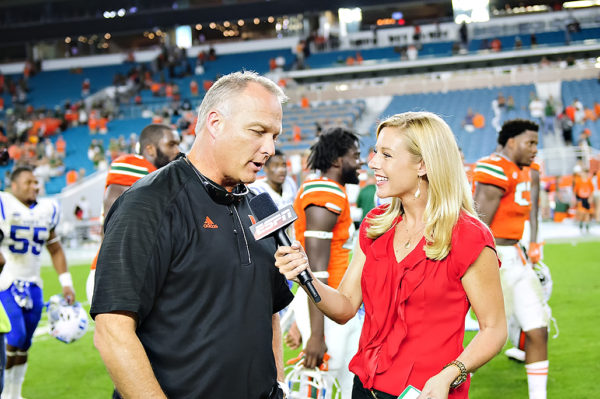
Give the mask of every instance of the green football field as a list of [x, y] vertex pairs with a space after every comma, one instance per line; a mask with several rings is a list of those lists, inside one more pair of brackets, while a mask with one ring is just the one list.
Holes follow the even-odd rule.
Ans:
[[[576, 244], [550, 244], [545, 247], [545, 260], [552, 272], [554, 290], [550, 303], [560, 331], [559, 338], [550, 340], [549, 348], [550, 370], [548, 386], [548, 398], [591, 398], [600, 396], [597, 379], [600, 374], [600, 333], [598, 318], [600, 314], [600, 242], [581, 242]], [[112, 390], [111, 382], [98, 354], [93, 345], [93, 332], [89, 331], [82, 339], [71, 344], [65, 344], [45, 334], [38, 335], [30, 352], [29, 364], [22, 395], [27, 399], [80, 398], [110, 398]], [[470, 393], [470, 398], [527, 398], [526, 376], [523, 365], [507, 359], [504, 355], [500, 354], [489, 363], [476, 372], [473, 378]], [[88, 265], [71, 266], [77, 293], [85, 301], [85, 282], [89, 269]], [[45, 299], [59, 291], [59, 284], [52, 268], [44, 267], [43, 271]], [[289, 359], [298, 353], [286, 348], [285, 357]], [[473, 337], [473, 333], [467, 333], [466, 341]], [[42, 328], [46, 323], [45, 313], [41, 323]]]

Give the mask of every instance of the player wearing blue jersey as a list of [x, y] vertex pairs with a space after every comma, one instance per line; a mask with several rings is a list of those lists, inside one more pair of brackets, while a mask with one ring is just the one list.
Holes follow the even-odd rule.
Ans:
[[47, 199], [37, 199], [38, 191], [38, 182], [30, 167], [18, 167], [11, 174], [11, 193], [0, 192], [0, 230], [4, 238], [2, 242], [2, 252], [7, 260], [0, 277], [0, 299], [10, 319], [12, 329], [6, 336], [7, 345], [6, 350], [7, 359], [3, 399], [19, 399], [27, 365], [27, 352], [31, 345], [33, 334], [40, 320], [43, 306], [42, 283], [40, 271], [42, 247], [46, 245], [63, 289], [63, 294], [70, 305], [75, 301], [72, 279], [68, 271], [64, 252], [55, 231], [59, 219], [60, 209], [55, 201]]

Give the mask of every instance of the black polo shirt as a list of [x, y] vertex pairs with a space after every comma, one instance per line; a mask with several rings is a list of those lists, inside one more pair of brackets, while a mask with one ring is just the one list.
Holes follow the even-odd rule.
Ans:
[[274, 266], [275, 241], [271, 239], [255, 241], [250, 232], [251, 214], [247, 196], [234, 205], [220, 205], [211, 199], [193, 168], [183, 157], [139, 181], [115, 202], [106, 218], [104, 240], [99, 254], [91, 316], [116, 311], [129, 311], [138, 314], [139, 322], [136, 332], [145, 349], [159, 383], [169, 398], [265, 398], [276, 380], [276, 370], [272, 348], [272, 315], [287, 306], [292, 298], [285, 279]]

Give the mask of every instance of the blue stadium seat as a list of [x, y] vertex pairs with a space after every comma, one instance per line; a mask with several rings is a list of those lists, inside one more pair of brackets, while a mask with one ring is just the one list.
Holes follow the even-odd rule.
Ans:
[[[394, 114], [410, 111], [429, 111], [440, 115], [448, 124], [456, 136], [458, 145], [463, 149], [466, 162], [471, 163], [495, 150], [497, 134], [492, 124], [494, 116], [491, 104], [500, 91], [506, 99], [510, 94], [514, 97], [517, 110], [510, 112], [503, 111], [499, 124], [508, 119], [519, 117], [528, 117], [528, 111], [520, 109], [528, 106], [529, 92], [535, 92], [535, 87], [531, 85], [523, 85], [521, 86], [509, 86], [491, 89], [480, 89], [455, 91], [447, 93], [437, 93], [415, 94], [400, 96], [395, 96], [389, 105], [379, 118], [381, 120]], [[482, 114], [485, 119], [485, 126], [481, 129], [477, 129], [473, 132], [468, 132], [463, 128], [462, 123], [469, 107], [476, 113]], [[363, 141], [375, 142], [374, 134], [376, 126], [371, 129], [372, 137]], [[373, 144], [363, 145], [367, 148]]]

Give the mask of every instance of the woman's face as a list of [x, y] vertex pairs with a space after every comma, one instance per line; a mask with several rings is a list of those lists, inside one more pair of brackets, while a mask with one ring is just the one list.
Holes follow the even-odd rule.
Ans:
[[375, 154], [369, 163], [369, 167], [373, 169], [376, 180], [376, 193], [380, 198], [395, 197], [402, 197], [408, 195], [413, 195], [417, 189], [418, 181], [418, 170], [420, 166], [420, 162], [415, 162], [414, 157], [408, 151], [405, 143], [405, 139], [400, 129], [393, 127], [385, 127], [380, 131], [375, 148]]

